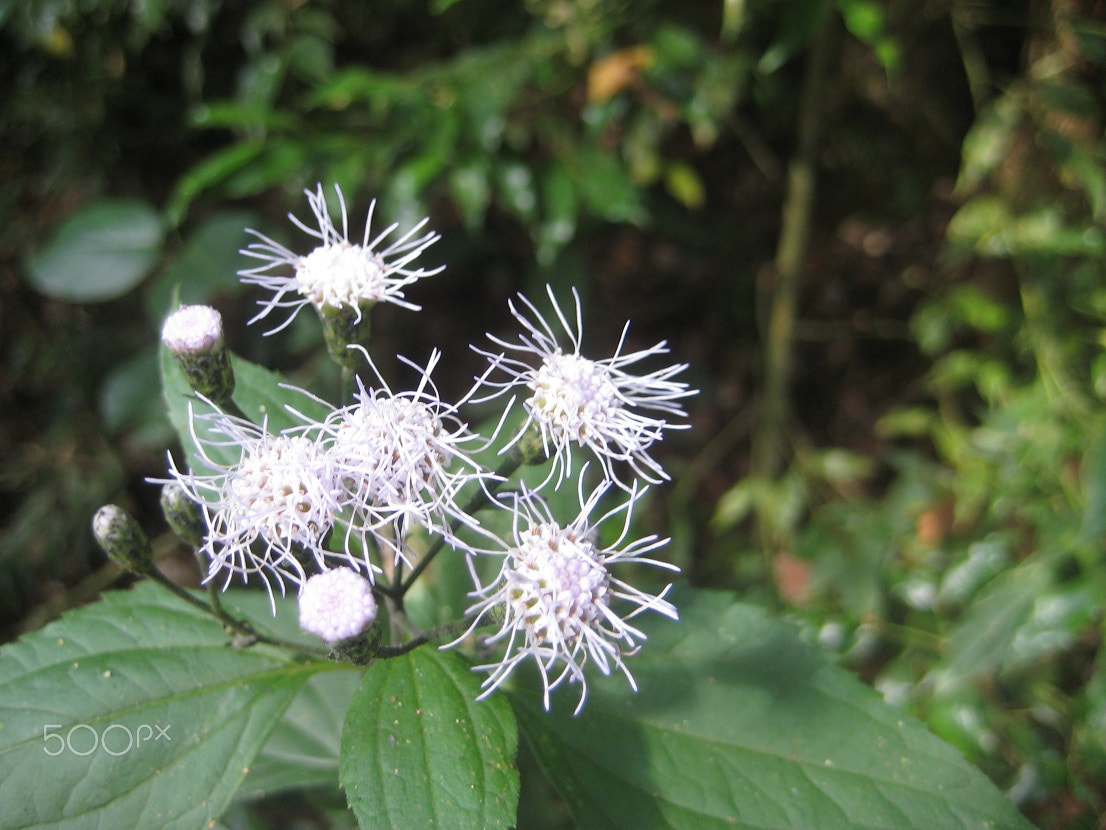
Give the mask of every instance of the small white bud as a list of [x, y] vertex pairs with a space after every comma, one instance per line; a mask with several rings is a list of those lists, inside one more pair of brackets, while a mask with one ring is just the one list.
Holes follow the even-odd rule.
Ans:
[[167, 349], [176, 357], [190, 387], [199, 394], [211, 400], [221, 407], [228, 406], [234, 390], [235, 382], [229, 354], [224, 341], [222, 322], [219, 312], [208, 306], [195, 305], [182, 307], [167, 318], [162, 331], [162, 340]]
[[338, 567], [311, 577], [307, 580], [299, 597], [300, 626], [304, 631], [318, 636], [328, 643], [335, 643], [358, 636], [371, 627], [377, 615], [377, 605], [368, 579], [348, 567]]
[[172, 353], [208, 351], [223, 341], [223, 329], [221, 315], [212, 307], [204, 305], [183, 306], [167, 318], [162, 329], [162, 340]]

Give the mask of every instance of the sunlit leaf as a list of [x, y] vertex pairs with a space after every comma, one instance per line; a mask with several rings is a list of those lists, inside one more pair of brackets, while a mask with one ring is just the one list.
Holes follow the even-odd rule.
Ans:
[[268, 648], [233, 650], [217, 622], [151, 583], [130, 591], [109, 593], [102, 601], [67, 614], [61, 620], [0, 650], [0, 828], [47, 828], [157, 827], [190, 830], [207, 825], [220, 815], [241, 784], [254, 757], [301, 685], [323, 664], [301, 663]]
[[672, 163], [667, 166], [665, 173], [665, 186], [669, 193], [686, 207], [692, 209], [701, 207], [705, 200], [705, 187], [697, 172], [690, 165], [679, 163]]
[[954, 750], [800, 639], [793, 628], [725, 594], [682, 590], [673, 596], [682, 620], [641, 620], [651, 640], [628, 663], [641, 690], [634, 695], [622, 676], [589, 681], [589, 697], [581, 715], [572, 717], [575, 695], [555, 695], [553, 713], [541, 710], [541, 694], [529, 689], [512, 692], [521, 731], [571, 808], [580, 828], [750, 828], [782, 830], [884, 828], [928, 830], [962, 828], [1029, 830], [1011, 802]]
[[352, 701], [342, 732], [341, 780], [350, 805], [363, 827], [404, 829], [420, 827], [483, 828], [514, 826], [518, 793], [518, 775], [514, 762], [518, 739], [510, 708], [501, 696], [477, 703], [479, 680], [456, 654], [419, 648], [403, 657], [381, 661], [370, 667]]

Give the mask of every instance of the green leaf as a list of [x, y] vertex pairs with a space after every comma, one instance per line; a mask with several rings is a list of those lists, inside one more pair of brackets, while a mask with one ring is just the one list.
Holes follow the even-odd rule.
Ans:
[[339, 756], [341, 728], [352, 697], [362, 678], [362, 671], [346, 664], [343, 670], [321, 672], [312, 677], [299, 692], [279, 722], [250, 769], [249, 775], [238, 797], [262, 797], [283, 790], [313, 787], [327, 787], [337, 790], [339, 786]]
[[160, 323], [174, 298], [182, 304], [207, 303], [218, 294], [237, 290], [239, 285], [237, 271], [244, 263], [252, 264], [238, 253], [252, 240], [244, 229], [258, 226], [258, 215], [248, 211], [224, 211], [211, 215], [189, 236], [185, 245], [172, 263], [153, 280], [145, 297], [145, 307], [150, 318]]
[[672, 162], [665, 170], [665, 186], [669, 193], [682, 204], [689, 209], [697, 209], [703, 206], [705, 199], [705, 187], [697, 172], [690, 165], [680, 162]]
[[534, 221], [537, 204], [536, 188], [531, 170], [521, 163], [507, 162], [495, 168], [495, 185], [497, 195], [508, 209], [528, 225]]
[[543, 712], [537, 687], [512, 694], [520, 729], [548, 775], [568, 803], [581, 828], [728, 828], [849, 830], [875, 828], [927, 830], [961, 828], [1030, 828], [1008, 799], [951, 748], [799, 638], [794, 628], [734, 599], [731, 594], [682, 589], [671, 597], [681, 611], [681, 621], [641, 620], [650, 638], [641, 653], [628, 661], [641, 691], [634, 695], [623, 677], [592, 678], [584, 711], [574, 718], [575, 694], [555, 694], [553, 712]]
[[54, 298], [75, 302], [96, 302], [110, 300], [125, 294], [137, 285], [153, 266], [160, 250], [163, 236], [162, 223], [157, 213], [145, 203], [136, 201], [103, 201], [89, 205], [63, 222], [45, 249], [32, 257], [28, 264], [29, 281], [39, 291]]
[[[239, 800], [268, 796], [282, 790], [312, 787], [326, 787], [338, 792], [338, 768], [341, 728], [352, 697], [365, 670], [347, 663], [332, 663], [307, 680], [283, 715], [250, 768], [248, 777], [237, 795]], [[259, 591], [233, 593], [233, 605], [247, 617], [261, 621], [261, 625], [271, 634], [289, 641], [317, 647], [321, 641], [299, 628], [298, 615], [290, 608], [286, 614], [278, 600], [278, 616], [272, 618], [268, 595]]]
[[961, 194], [967, 194], [979, 187], [985, 179], [997, 170], [999, 166], [1009, 155], [1016, 129], [1024, 114], [1020, 95], [1014, 90], [998, 98], [981, 112], [963, 141], [961, 169], [955, 190]]
[[451, 194], [460, 212], [466, 227], [471, 233], [476, 233], [482, 225], [491, 196], [491, 190], [489, 182], [489, 169], [487, 163], [482, 161], [474, 161], [466, 164], [454, 167], [449, 176]]
[[259, 141], [243, 141], [219, 150], [212, 154], [188, 171], [178, 182], [166, 208], [166, 213], [174, 225], [180, 224], [193, 201], [202, 193], [215, 186], [225, 182], [229, 178], [257, 161], [266, 152], [266, 145]]
[[104, 381], [99, 394], [99, 408], [104, 426], [113, 433], [117, 434], [125, 430], [129, 431], [128, 440], [161, 450], [171, 439], [172, 433], [164, 412], [158, 404], [159, 369], [157, 347], [152, 344], [143, 348], [127, 360], [117, 365]]
[[965, 203], [950, 220], [947, 231], [947, 238], [954, 251], [969, 249], [984, 257], [1002, 257], [1031, 255], [1068, 256], [1099, 256], [1106, 248], [1106, 237], [1099, 228], [1068, 225], [1058, 207], [1050, 205], [1018, 215], [1012, 213], [1010, 207], [1000, 197], [987, 195], [974, 198]]
[[572, 238], [576, 232], [578, 209], [575, 185], [563, 165], [557, 163], [550, 167], [543, 177], [542, 186], [542, 221], [538, 230], [538, 260], [544, 265], [552, 264], [557, 254]]
[[480, 682], [458, 655], [423, 648], [394, 659], [379, 661], [368, 670], [351, 704], [342, 733], [341, 780], [350, 805], [364, 828], [478, 828], [514, 826], [519, 782], [514, 763], [518, 737], [509, 706], [501, 696], [476, 703]]
[[647, 214], [641, 200], [641, 195], [621, 160], [612, 152], [595, 147], [582, 146], [574, 156], [566, 158], [566, 170], [572, 175], [580, 200], [592, 214], [609, 221], [642, 224], [647, 220]]
[[[267, 419], [269, 431], [276, 432], [305, 423], [286, 408], [291, 406], [309, 418], [318, 420], [325, 416], [326, 410], [323, 405], [302, 394], [281, 387], [282, 379], [278, 374], [233, 355], [231, 359], [235, 377], [235, 389], [233, 398], [245, 414], [259, 424]], [[189, 406], [198, 414], [212, 411], [210, 407], [195, 397], [173, 355], [163, 345], [160, 357], [163, 394], [171, 423], [177, 432], [191, 468], [199, 473], [207, 469], [196, 449], [189, 426]], [[231, 466], [239, 461], [240, 451], [238, 447], [206, 446], [207, 454], [218, 463]], [[197, 421], [197, 431], [203, 436], [202, 424]]]
[[868, 44], [873, 45], [880, 39], [886, 29], [886, 12], [874, 0], [838, 0], [838, 5], [847, 28], [854, 36]]
[[1022, 626], [1029, 620], [1039, 596], [1049, 593], [1053, 585], [1053, 577], [1048, 564], [1038, 559], [1027, 559], [1011, 570], [1005, 571], [986, 585], [972, 604], [962, 623], [955, 628], [950, 637], [946, 673], [953, 678], [966, 678], [1003, 668], [1013, 656], [1012, 647]]
[[241, 651], [229, 648], [226, 636], [216, 621], [148, 582], [130, 591], [110, 592], [99, 603], [71, 612], [46, 628], [0, 650], [0, 822], [0, 828], [57, 828], [151, 827], [193, 830], [216, 820], [239, 788], [253, 759], [300, 686], [324, 664], [303, 664], [265, 647]]

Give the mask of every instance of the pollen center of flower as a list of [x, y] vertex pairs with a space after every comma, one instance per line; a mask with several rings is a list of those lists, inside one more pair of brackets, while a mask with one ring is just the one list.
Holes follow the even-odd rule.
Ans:
[[337, 433], [334, 452], [348, 487], [372, 502], [393, 506], [418, 499], [421, 491], [433, 487], [447, 460], [439, 439], [442, 429], [442, 422], [425, 403], [405, 398], [368, 398], [351, 411]]
[[529, 410], [539, 421], [563, 433], [571, 440], [585, 442], [603, 433], [603, 428], [622, 405], [616, 387], [605, 367], [575, 354], [564, 354], [558, 351], [544, 359], [531, 384], [533, 395], [528, 401]]
[[378, 301], [384, 297], [386, 271], [382, 258], [370, 249], [343, 241], [318, 247], [298, 262], [296, 272], [299, 293], [306, 297], [318, 308], [328, 307], [355, 307], [367, 301]]
[[307, 545], [314, 544], [331, 526], [334, 516], [320, 451], [313, 442], [302, 436], [278, 436], [263, 441], [244, 457], [230, 483], [230, 488], [244, 523], [253, 523], [267, 538], [282, 538]]
[[586, 538], [553, 524], [540, 524], [530, 529], [519, 545], [511, 551], [511, 568], [508, 574], [508, 599], [515, 615], [522, 620], [532, 642], [553, 644], [576, 641], [583, 632], [601, 619], [609, 602], [608, 590], [610, 577], [594, 544]]

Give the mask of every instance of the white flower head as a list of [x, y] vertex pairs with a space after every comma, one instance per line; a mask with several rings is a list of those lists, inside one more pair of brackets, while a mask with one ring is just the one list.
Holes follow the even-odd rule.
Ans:
[[172, 353], [209, 351], [223, 342], [223, 329], [221, 316], [216, 309], [205, 305], [184, 305], [167, 317], [162, 330], [162, 341]]
[[307, 580], [299, 597], [299, 622], [302, 629], [321, 638], [328, 643], [334, 643], [360, 635], [372, 625], [377, 615], [377, 604], [373, 595], [371, 582], [359, 573], [347, 567], [337, 567], [312, 576]]
[[[496, 579], [473, 594], [478, 599], [468, 612], [475, 617], [469, 633], [495, 612], [503, 616], [498, 630], [482, 640], [489, 647], [504, 647], [502, 660], [475, 669], [488, 672], [481, 698], [500, 686], [518, 664], [533, 659], [542, 677], [545, 709], [549, 709], [549, 693], [563, 682], [580, 683], [581, 693], [576, 713], [582, 708], [587, 690], [584, 666], [590, 661], [604, 676], [621, 669], [636, 692], [636, 683], [623, 660], [647, 638], [628, 621], [648, 609], [677, 620], [677, 610], [664, 597], [671, 585], [655, 596], [634, 588], [611, 573], [610, 566], [627, 560], [677, 571], [675, 566], [641, 556], [665, 545], [669, 540], [650, 535], [621, 547], [629, 531], [631, 511], [644, 491], [633, 487], [624, 502], [593, 522], [591, 514], [612, 482], [605, 482], [585, 499], [582, 494], [580, 514], [568, 525], [557, 524], [538, 495], [526, 490], [513, 496], [513, 542], [503, 554], [504, 560]], [[619, 513], [624, 513], [623, 528], [617, 540], [605, 548], [598, 541], [598, 526]]]
[[419, 382], [413, 391], [393, 393], [377, 372], [379, 387], [367, 389], [358, 377], [358, 390], [353, 404], [333, 411], [322, 426], [328, 437], [334, 473], [342, 488], [342, 502], [352, 512], [347, 531], [363, 538], [371, 535], [378, 547], [411, 565], [404, 541], [412, 528], [419, 525], [444, 536], [453, 546], [458, 544], [450, 525], [455, 522], [474, 528], [478, 525], [456, 502], [466, 484], [491, 476], [470, 458], [465, 445], [478, 439], [456, 415], [457, 405], [443, 403], [430, 377], [442, 354], [435, 349], [424, 369], [404, 360], [421, 374]]
[[[298, 557], [307, 555], [322, 569], [326, 558], [334, 555], [323, 547], [339, 509], [338, 488], [325, 448], [302, 429], [273, 434], [266, 428], [216, 410], [198, 415], [190, 406], [190, 429], [204, 465], [213, 471], [207, 475], [180, 471], [170, 455], [170, 475], [204, 511], [207, 529], [200, 551], [210, 563], [205, 582], [224, 574], [227, 586], [235, 574], [261, 576], [272, 598], [274, 579], [283, 595], [286, 580], [301, 588], [308, 574]], [[211, 457], [218, 447], [220, 457], [226, 456], [227, 447], [240, 458], [229, 465]]]
[[418, 235], [428, 220], [424, 219], [390, 243], [386, 241], [399, 226], [395, 222], [370, 240], [370, 230], [376, 202], [370, 204], [362, 240], [356, 243], [350, 239], [346, 206], [340, 188], [335, 185], [341, 212], [341, 232], [335, 225], [329, 214], [321, 183], [315, 192], [305, 191], [318, 227], [310, 227], [289, 213], [289, 220], [320, 243], [311, 252], [302, 256], [252, 229], [247, 230], [260, 240], [240, 252], [263, 262], [260, 266], [238, 272], [244, 283], [258, 285], [273, 291], [273, 296], [261, 303], [263, 308], [249, 323], [265, 318], [277, 308], [293, 309], [288, 319], [267, 333], [273, 333], [286, 327], [305, 306], [311, 305], [322, 314], [329, 309], [352, 311], [360, 322], [362, 312], [378, 302], [387, 302], [412, 310], [420, 308], [404, 299], [404, 288], [422, 278], [440, 273], [444, 266], [428, 270], [411, 264], [440, 237], [432, 232]]
[[574, 288], [575, 316], [570, 320], [557, 303], [550, 286], [546, 288], [556, 316], [570, 343], [568, 351], [559, 344], [557, 334], [531, 301], [519, 294], [520, 307], [510, 302], [510, 312], [525, 329], [514, 343], [489, 335], [490, 340], [505, 351], [497, 352], [474, 349], [489, 359], [492, 368], [508, 375], [505, 381], [483, 379], [479, 382], [493, 390], [475, 401], [486, 401], [517, 390], [523, 395], [527, 419], [502, 450], [512, 448], [532, 427], [537, 429], [546, 454], [554, 459], [549, 477], [556, 475], [558, 484], [571, 473], [573, 444], [593, 452], [606, 477], [627, 489], [613, 470], [616, 462], [626, 462], [635, 475], [654, 484], [668, 476], [648, 452], [666, 429], [684, 428], [652, 413], [686, 417], [678, 401], [697, 392], [671, 379], [688, 367], [682, 363], [641, 375], [627, 370], [640, 361], [669, 351], [664, 341], [650, 348], [623, 354], [628, 322], [613, 357], [595, 361], [581, 356], [582, 320], [580, 297]]

